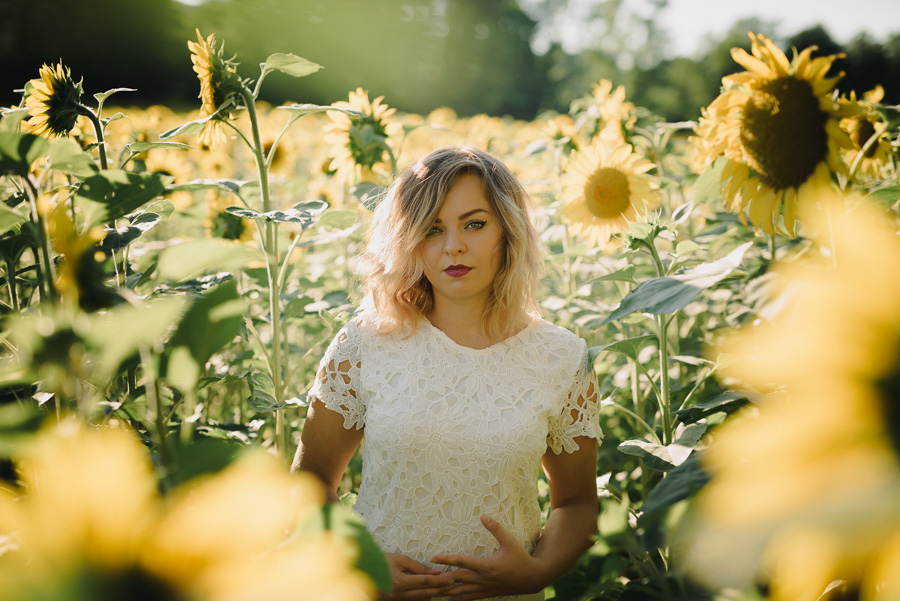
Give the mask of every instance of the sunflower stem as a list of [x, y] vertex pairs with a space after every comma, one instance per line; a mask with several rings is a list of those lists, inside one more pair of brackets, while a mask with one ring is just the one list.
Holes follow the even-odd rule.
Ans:
[[[39, 279], [46, 290], [46, 297], [52, 301], [56, 301], [56, 292], [53, 282], [54, 277], [53, 268], [49, 252], [49, 233], [46, 222], [38, 206], [38, 189], [29, 177], [25, 177], [26, 187], [26, 192], [30, 202], [33, 222], [37, 225], [39, 232], [38, 240], [39, 244], [41, 260], [37, 261], [40, 272]], [[43, 261], [43, 268], [40, 267]]]
[[[670, 406], [670, 392], [668, 370], [668, 341], [667, 330], [669, 322], [668, 315], [662, 313], [655, 316], [657, 327], [657, 335], [659, 343], [659, 372], [660, 383], [658, 397], [663, 420], [663, 445], [672, 444], [672, 435], [673, 427]], [[643, 240], [644, 245], [648, 248], [652, 256], [659, 277], [663, 277], [665, 273], [665, 267], [655, 246], [654, 239]]]
[[87, 117], [91, 122], [94, 129], [97, 142], [101, 169], [105, 170], [109, 169], [102, 123], [97, 115], [88, 107], [79, 103], [77, 106], [77, 112], [82, 115]]
[[[282, 356], [280, 296], [281, 284], [279, 277], [279, 256], [276, 223], [269, 221], [266, 225], [266, 234], [264, 244], [267, 257], [266, 263], [269, 289], [271, 334], [271, 358], [270, 367], [276, 405], [280, 407], [284, 396], [282, 377], [283, 369]], [[254, 93], [242, 85], [240, 91], [248, 111], [253, 141], [252, 148], [257, 168], [264, 214], [271, 210], [271, 203], [268, 176], [268, 167], [262, 146]], [[275, 447], [277, 457], [286, 463], [287, 457], [285, 445], [285, 424], [283, 407], [275, 410], [276, 418]]]

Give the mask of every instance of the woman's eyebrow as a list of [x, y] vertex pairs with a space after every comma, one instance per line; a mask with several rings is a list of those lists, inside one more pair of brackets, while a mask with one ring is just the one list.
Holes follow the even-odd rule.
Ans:
[[[458, 218], [459, 222], [479, 212], [483, 212], [488, 213], [487, 209], [480, 208], [475, 209], [460, 215]], [[439, 216], [435, 221], [435, 223], [442, 223], [442, 222]]]

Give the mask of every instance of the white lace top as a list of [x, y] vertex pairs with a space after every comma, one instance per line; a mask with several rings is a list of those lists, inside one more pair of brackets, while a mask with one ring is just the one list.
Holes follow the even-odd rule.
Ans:
[[[531, 551], [542, 531], [537, 485], [542, 455], [549, 449], [556, 453], [577, 451], [576, 436], [600, 437], [597, 395], [587, 396], [593, 376], [587, 365], [585, 342], [567, 330], [538, 319], [512, 337], [482, 350], [461, 346], [426, 320], [411, 337], [379, 335], [355, 319], [340, 331], [323, 356], [317, 380], [307, 396], [344, 416], [344, 428], [364, 428], [362, 479], [355, 509], [363, 516], [372, 535], [384, 551], [401, 553], [434, 568], [428, 561], [433, 555], [449, 553], [485, 557], [494, 553], [498, 544], [480, 522], [482, 512], [492, 516]], [[543, 593], [507, 599], [543, 600]]]

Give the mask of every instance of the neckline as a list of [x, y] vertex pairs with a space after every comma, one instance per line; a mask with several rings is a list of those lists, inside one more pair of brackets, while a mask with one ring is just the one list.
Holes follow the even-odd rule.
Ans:
[[433, 325], [427, 317], [423, 317], [428, 329], [436, 334], [437, 337], [454, 348], [461, 349], [466, 352], [481, 353], [487, 352], [501, 347], [522, 336], [542, 320], [539, 316], [535, 318], [517, 332], [489, 346], [482, 348], [475, 348], [460, 344], [447, 335], [443, 330]]

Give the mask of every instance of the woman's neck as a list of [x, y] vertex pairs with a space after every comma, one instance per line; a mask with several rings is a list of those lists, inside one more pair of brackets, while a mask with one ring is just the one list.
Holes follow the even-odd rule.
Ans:
[[499, 341], [493, 339], [482, 329], [482, 320], [484, 313], [484, 303], [455, 303], [441, 302], [436, 300], [435, 305], [426, 317], [432, 325], [442, 331], [457, 344], [473, 348], [486, 348]]

